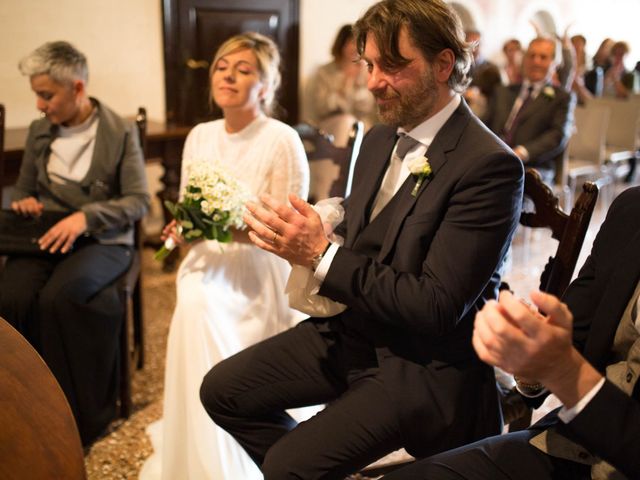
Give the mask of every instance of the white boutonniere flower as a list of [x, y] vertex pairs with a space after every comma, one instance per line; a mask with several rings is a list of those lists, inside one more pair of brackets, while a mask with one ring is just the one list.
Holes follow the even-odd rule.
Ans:
[[414, 198], [417, 194], [424, 180], [432, 175], [432, 169], [427, 157], [426, 156], [422, 156], [411, 161], [408, 166], [409, 170], [412, 175], [417, 176], [417, 181], [411, 193]]
[[544, 96], [550, 99], [553, 99], [555, 96], [555, 91], [553, 87], [549, 85], [548, 85], [543, 88], [542, 92]]

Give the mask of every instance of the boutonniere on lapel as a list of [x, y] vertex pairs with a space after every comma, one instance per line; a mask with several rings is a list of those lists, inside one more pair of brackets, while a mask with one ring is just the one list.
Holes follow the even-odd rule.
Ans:
[[543, 88], [542, 93], [545, 97], [549, 99], [553, 99], [555, 96], [555, 91], [553, 87], [549, 85], [548, 85]]
[[425, 179], [430, 177], [432, 173], [432, 169], [427, 157], [423, 156], [418, 158], [411, 160], [408, 166], [409, 170], [412, 175], [417, 176], [417, 181], [411, 193], [412, 196], [416, 196], [422, 184]]

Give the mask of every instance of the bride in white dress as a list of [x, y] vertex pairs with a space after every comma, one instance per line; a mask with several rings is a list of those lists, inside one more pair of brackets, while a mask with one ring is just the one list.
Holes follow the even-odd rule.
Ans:
[[[166, 360], [163, 418], [148, 428], [155, 451], [142, 468], [140, 479], [193, 480], [246, 480], [262, 478], [258, 469], [234, 439], [213, 423], [200, 403], [199, 391], [202, 378], [214, 364], [254, 343], [288, 328], [304, 316], [289, 309], [284, 290], [290, 267], [285, 261], [252, 245], [244, 231], [234, 231], [234, 242], [222, 245], [214, 241], [202, 241], [192, 244], [177, 273], [177, 301], [169, 333]], [[267, 115], [280, 80], [278, 50], [270, 39], [255, 33], [246, 33], [232, 38], [223, 44], [215, 55], [210, 74], [213, 101], [223, 110], [225, 118], [197, 125], [188, 135], [183, 151], [182, 182], [190, 162], [206, 160], [218, 161], [256, 196], [267, 193], [285, 202], [289, 191], [307, 197], [309, 177], [307, 161], [300, 138], [293, 129]], [[175, 237], [175, 222], [165, 227], [165, 233]]]

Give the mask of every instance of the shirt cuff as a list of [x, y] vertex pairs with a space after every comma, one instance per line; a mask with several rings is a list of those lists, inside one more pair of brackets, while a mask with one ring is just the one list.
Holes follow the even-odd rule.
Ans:
[[320, 285], [324, 281], [334, 257], [339, 247], [339, 244], [332, 243], [327, 250], [323, 256], [314, 273], [314, 278], [319, 281]]
[[568, 423], [576, 417], [588, 404], [596, 394], [597, 394], [604, 384], [605, 378], [603, 377], [583, 398], [579, 400], [577, 404], [571, 408], [562, 407], [560, 411], [558, 412], [558, 416], [564, 423]]

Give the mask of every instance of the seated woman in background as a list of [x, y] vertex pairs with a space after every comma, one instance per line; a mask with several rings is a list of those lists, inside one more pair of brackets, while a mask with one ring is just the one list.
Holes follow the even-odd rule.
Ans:
[[42, 117], [31, 124], [19, 175], [13, 194], [12, 210], [27, 216], [40, 216], [44, 210], [68, 213], [39, 239], [39, 247], [48, 253], [41, 256], [10, 255], [0, 276], [0, 315], [17, 328], [36, 347], [62, 387], [77, 421], [83, 445], [88, 445], [101, 434], [115, 415], [117, 392], [117, 353], [123, 306], [113, 282], [129, 267], [133, 243], [133, 224], [147, 213], [149, 204], [142, 152], [135, 127], [127, 124], [110, 109], [87, 94], [88, 69], [85, 56], [67, 42], [49, 42], [37, 49], [19, 63], [20, 72], [29, 77]]
[[[203, 376], [213, 365], [256, 342], [290, 327], [301, 315], [290, 309], [284, 290], [290, 267], [287, 262], [256, 247], [249, 241], [247, 232], [234, 230], [232, 243], [222, 245], [215, 241], [201, 241], [192, 244], [177, 273], [177, 302], [170, 327], [166, 359], [163, 419], [149, 428], [155, 453], [142, 468], [140, 479], [243, 479], [262, 478], [260, 472], [235, 440], [211, 421], [198, 399]], [[280, 81], [278, 49], [271, 39], [256, 33], [246, 33], [229, 38], [216, 52], [210, 72], [212, 99], [222, 110], [225, 118], [197, 125], [189, 134], [184, 145], [182, 168], [182, 192], [190, 164], [196, 161], [219, 162], [256, 196], [267, 193], [284, 203], [289, 192], [306, 197], [308, 192], [309, 172], [303, 145], [295, 130], [269, 116]], [[164, 233], [180, 243], [175, 221], [165, 227]]]
[[306, 90], [306, 99], [307, 121], [319, 127], [325, 121], [336, 115], [343, 114], [353, 115], [356, 119], [364, 121], [366, 130], [376, 122], [376, 113], [374, 97], [367, 88], [367, 74], [364, 63], [358, 60], [358, 56], [351, 25], [344, 25], [339, 31], [334, 41], [331, 51], [333, 61], [320, 67], [309, 81]]

